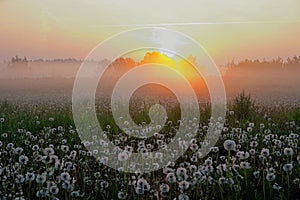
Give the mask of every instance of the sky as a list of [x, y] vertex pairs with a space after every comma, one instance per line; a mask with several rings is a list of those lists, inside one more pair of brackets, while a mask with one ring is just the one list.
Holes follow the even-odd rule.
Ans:
[[300, 55], [300, 2], [296, 0], [253, 0], [249, 1], [231, 0], [211, 0], [207, 1], [199, 0], [176, 1], [172, 0], [154, 0], [150, 1], [130, 0], [126, 1], [108, 0], [81, 0], [77, 1], [69, 0], [54, 1], [50, 0], [0, 0], [0, 60], [9, 59], [14, 55], [25, 56], [32, 59], [41, 58], [73, 58], [84, 59], [95, 46], [112, 35], [138, 27], [163, 27], [181, 32], [193, 38], [205, 48], [217, 64], [223, 64], [233, 59], [237, 60], [246, 58], [255, 59], [283, 57]]

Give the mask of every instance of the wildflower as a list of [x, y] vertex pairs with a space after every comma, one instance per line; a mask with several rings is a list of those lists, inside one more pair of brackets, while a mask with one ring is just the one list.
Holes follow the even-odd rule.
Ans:
[[17, 132], [20, 133], [24, 133], [24, 130], [22, 129], [18, 129]]
[[7, 133], [3, 133], [2, 136], [3, 138], [7, 138], [8, 136], [8, 134]]
[[46, 169], [46, 172], [43, 172], [48, 176], [52, 176], [54, 173], [54, 168], [52, 167], [50, 167]]
[[75, 159], [76, 155], [77, 155], [77, 151], [73, 150], [70, 152], [70, 155], [71, 159]]
[[197, 156], [193, 155], [190, 159], [192, 163], [193, 162], [194, 163], [198, 161], [198, 160]]
[[25, 198], [21, 197], [17, 197], [13, 200], [25, 200]]
[[49, 156], [54, 154], [54, 152], [53, 148], [47, 147], [49, 148], [45, 148], [43, 152], [45, 154], [43, 155]]
[[79, 191], [72, 191], [71, 193], [71, 197], [75, 197], [75, 198], [80, 196], [80, 195]]
[[25, 179], [23, 175], [17, 175], [16, 179], [16, 183], [19, 184], [19, 183], [23, 183]]
[[126, 145], [128, 146], [125, 146], [124, 150], [127, 152], [133, 152], [133, 147]]
[[[62, 188], [66, 190], [71, 190], [72, 186], [70, 183], [71, 182], [66, 182], [66, 181], [62, 183]], [[72, 192], [71, 195], [72, 197]]]
[[122, 161], [126, 161], [129, 157], [127, 152], [125, 151], [124, 151], [118, 154], [118, 160], [122, 162]]
[[254, 147], [254, 148], [258, 146], [258, 142], [256, 141], [251, 141], [250, 143], [250, 147]]
[[197, 151], [199, 147], [198, 146], [197, 144], [192, 144], [191, 143], [190, 148], [193, 152]]
[[14, 149], [14, 153], [19, 155], [20, 154], [23, 152], [23, 148], [19, 147], [18, 147]]
[[188, 167], [190, 172], [193, 173], [197, 171], [197, 167], [195, 165], [191, 165]]
[[234, 180], [231, 178], [229, 178], [228, 181], [229, 184], [232, 185], [234, 184]]
[[175, 183], [176, 182], [176, 178], [174, 174], [175, 173], [168, 173], [166, 177], [166, 180], [170, 183]]
[[212, 160], [213, 159], [209, 158], [205, 160], [204, 165], [211, 166], [212, 164]]
[[118, 194], [118, 198], [123, 200], [124, 199], [128, 198], [127, 197], [126, 193], [122, 191], [119, 191]]
[[19, 162], [22, 164], [26, 165], [28, 161], [29, 160], [27, 156], [23, 155], [22, 155], [20, 156], [19, 157]]
[[160, 192], [163, 193], [168, 193], [170, 188], [169, 185], [163, 183], [163, 184], [160, 185]]
[[39, 146], [38, 145], [34, 145], [33, 147], [32, 145], [32, 150], [34, 151], [38, 151], [39, 150]]
[[286, 163], [283, 167], [283, 170], [287, 172], [288, 172], [292, 171], [293, 167], [294, 166], [290, 163], [287, 164]]
[[255, 149], [250, 149], [249, 152], [251, 155], [255, 155], [256, 152]]
[[184, 194], [181, 194], [178, 196], [178, 200], [189, 200], [189, 197], [188, 196]]
[[270, 168], [269, 168], [267, 172], [271, 174], [275, 174], [276, 172], [276, 170], [272, 167]]
[[[92, 181], [91, 181], [90, 177], [84, 177], [84, 179], [83, 179], [85, 184], [90, 185], [91, 185]], [[104, 186], [102, 181], [101, 184], [101, 188], [102, 186], [106, 188], [105, 184]]]
[[251, 167], [250, 168], [250, 163], [248, 162], [241, 162], [240, 165], [241, 168], [244, 169], [250, 169]]
[[210, 173], [212, 173], [214, 171], [214, 167], [210, 165], [206, 165], [208, 166], [205, 166], [205, 172]]
[[54, 195], [58, 194], [59, 190], [59, 188], [55, 185], [51, 186], [49, 189], [50, 193]]
[[137, 194], [141, 195], [145, 193], [146, 190], [147, 192], [150, 188], [150, 186], [147, 181], [143, 178], [139, 179], [137, 182], [137, 186], [136, 184], [135, 190]]
[[44, 189], [37, 191], [36, 196], [36, 197], [41, 198], [42, 197], [46, 197], [47, 193], [47, 191], [44, 187]]
[[135, 190], [135, 191], [138, 195], [142, 195], [146, 192], [145, 191], [144, 189], [140, 187], [136, 187]]
[[268, 173], [266, 176], [266, 180], [270, 182], [274, 181], [276, 177], [275, 174], [271, 173]]
[[220, 177], [219, 180], [219, 184], [221, 185], [229, 183], [228, 182], [226, 178], [224, 177]]
[[176, 170], [176, 174], [178, 178], [178, 180], [182, 181], [180, 180], [186, 180], [188, 178], [187, 171], [185, 168], [181, 167], [180, 167]]
[[293, 149], [291, 148], [285, 148], [284, 151], [284, 155], [288, 156], [292, 156], [293, 154]]
[[7, 150], [12, 150], [14, 148], [14, 144], [12, 143], [8, 143], [6, 147]]
[[255, 178], [259, 178], [260, 172], [261, 171], [254, 171], [253, 174]]
[[25, 176], [27, 182], [31, 182], [31, 181], [35, 180], [35, 174], [33, 173], [27, 172]]
[[273, 141], [275, 146], [280, 147], [281, 147], [282, 143], [280, 140], [274, 139]]
[[178, 185], [181, 190], [187, 190], [188, 189], [190, 185], [188, 181], [181, 181], [181, 183], [180, 181]]
[[44, 174], [40, 175], [40, 174], [36, 176], [36, 182], [39, 184], [43, 184], [46, 180], [46, 176]]
[[280, 186], [279, 186], [276, 182], [273, 186], [274, 191], [275, 190], [279, 190], [283, 188]]
[[261, 155], [265, 157], [268, 157], [270, 153], [269, 154], [269, 149], [264, 148], [264, 149], [261, 150]]
[[237, 153], [237, 157], [241, 160], [243, 160], [249, 158], [250, 154], [249, 156], [249, 152], [240, 151], [238, 152]]
[[215, 153], [219, 152], [219, 148], [217, 147], [212, 147], [211, 146], [210, 151]]
[[69, 146], [65, 145], [61, 145], [61, 150], [65, 153], [67, 153], [69, 150]]
[[280, 157], [282, 155], [280, 151], [276, 151], [274, 152], [276, 156]]
[[71, 180], [71, 177], [68, 172], [65, 172], [61, 173], [60, 177], [61, 181], [67, 182]]
[[53, 122], [54, 120], [54, 118], [50, 117], [48, 120], [48, 121]]
[[236, 144], [233, 140], [226, 140], [223, 145], [225, 149], [225, 150], [230, 151], [235, 150]]
[[58, 126], [57, 130], [59, 131], [63, 131], [65, 129], [61, 126]]
[[295, 185], [300, 183], [300, 179], [299, 178], [295, 178], [293, 181], [293, 185], [294, 183]]

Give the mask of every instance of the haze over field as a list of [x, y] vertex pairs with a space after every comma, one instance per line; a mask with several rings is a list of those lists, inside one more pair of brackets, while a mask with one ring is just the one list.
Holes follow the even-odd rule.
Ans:
[[[181, 32], [194, 40], [202, 46], [220, 68], [229, 99], [243, 90], [262, 100], [294, 101], [300, 99], [299, 82], [300, 67], [298, 61], [292, 64], [288, 60], [300, 55], [300, 3], [296, 0], [290, 0], [284, 1], [274, 0], [243, 2], [228, 0], [225, 4], [222, 0], [204, 1], [175, 2], [167, 0], [162, 2], [157, 0], [145, 3], [135, 0], [129, 2], [109, 1], [79, 1], [75, 3], [69, 1], [55, 2], [48, 0], [42, 2], [31, 0], [22, 5], [19, 0], [2, 0], [0, 4], [0, 86], [1, 98], [13, 98], [17, 96], [39, 99], [60, 99], [63, 95], [70, 101], [74, 79], [81, 63], [91, 51], [97, 45], [113, 35], [136, 28], [149, 27], [159, 27]], [[158, 38], [155, 34], [136, 36], [135, 45], [143, 44], [147, 40], [158, 44], [163, 48], [176, 52], [187, 44], [175, 37], [171, 38], [167, 35]], [[125, 68], [115, 66], [106, 73], [106, 79], [101, 85], [111, 89], [115, 80]], [[134, 65], [144, 59], [145, 51], [142, 55], [126, 55], [127, 61]], [[105, 52], [102, 58], [107, 58], [120, 47], [128, 44], [124, 40]], [[17, 54], [22, 58], [26, 55], [29, 61], [25, 64], [11, 64], [12, 58]], [[195, 52], [195, 49], [191, 49], [186, 56], [195, 59], [202, 60]], [[194, 81], [193, 88], [205, 90], [204, 82]], [[194, 72], [183, 67], [180, 71], [183, 75], [194, 74]], [[223, 66], [235, 61], [236, 66], [229, 69]], [[239, 63], [247, 59], [260, 61]], [[283, 61], [276, 62], [278, 56], [282, 57]], [[113, 60], [103, 60], [103, 65]], [[122, 60], [118, 60], [114, 65], [119, 65]], [[174, 59], [172, 55], [166, 54], [170, 59]], [[165, 42], [170, 39], [174, 42]], [[167, 64], [173, 65], [171, 61]]]
[[[285, 60], [278, 58], [271, 61], [253, 60], [247, 60], [234, 63], [230, 63], [226, 66], [220, 67], [227, 95], [229, 99], [244, 90], [252, 95], [260, 101], [267, 102], [276, 101], [290, 103], [300, 100], [300, 81], [299, 77], [300, 71], [300, 57], [296, 57]], [[30, 100], [43, 100], [59, 99], [63, 101], [70, 101], [71, 97], [74, 80], [82, 62], [74, 59], [43, 61], [39, 60], [35, 61], [23, 62], [21, 58], [19, 62], [9, 63], [4, 66], [0, 69], [0, 86], [1, 98], [13, 99], [17, 97]], [[194, 69], [191, 63], [197, 65], [196, 57], [190, 56], [188, 61], [182, 60], [176, 62], [171, 58], [164, 54], [157, 52], [147, 52], [141, 60], [135, 60], [129, 57], [122, 57], [117, 59], [113, 62], [106, 60], [100, 62], [90, 61], [96, 63], [101, 67], [109, 66], [104, 76], [100, 80], [98, 90], [99, 94], [111, 94], [117, 81], [122, 75], [130, 70], [143, 64], [152, 63], [164, 64], [177, 70], [188, 79], [190, 83], [198, 95], [201, 102], [209, 101], [209, 97], [207, 87], [203, 79]], [[136, 93], [140, 95], [155, 95], [170, 94], [166, 90], [152, 85], [153, 87], [145, 87]], [[172, 79], [173, 77], [165, 73], [163, 77], [167, 79]], [[148, 74], [141, 74], [138, 78], [142, 79]], [[214, 77], [205, 77], [209, 79]], [[180, 87], [180, 81], [177, 87]]]

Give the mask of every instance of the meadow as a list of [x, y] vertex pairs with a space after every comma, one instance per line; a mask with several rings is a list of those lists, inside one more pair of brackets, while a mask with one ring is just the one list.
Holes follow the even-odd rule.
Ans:
[[[299, 199], [300, 193], [300, 155], [299, 151], [300, 111], [298, 104], [275, 105], [270, 106], [256, 103], [246, 94], [242, 93], [233, 100], [228, 107], [225, 124], [221, 137], [205, 158], [199, 159], [197, 151], [203, 144], [203, 138], [206, 134], [210, 117], [210, 108], [208, 104], [200, 105], [201, 111], [200, 123], [195, 125], [199, 128], [196, 137], [186, 153], [175, 162], [170, 162], [160, 170], [148, 173], [124, 173], [121, 169], [115, 170], [105, 165], [102, 159], [95, 159], [94, 155], [98, 153], [88, 151], [79, 139], [72, 117], [72, 112], [70, 103], [53, 104], [41, 103], [14, 103], [3, 100], [0, 104], [0, 199], [180, 199]], [[150, 152], [167, 144], [178, 127], [180, 116], [177, 106], [171, 107], [168, 113], [168, 120], [161, 132], [155, 134], [151, 140], [135, 140], [121, 133], [111, 117], [109, 107], [105, 103], [97, 106], [99, 117], [99, 122], [114, 143], [125, 148], [128, 154], [135, 152]], [[137, 123], [146, 125], [149, 121], [148, 113], [149, 103], [136, 101], [133, 105], [132, 117]], [[150, 168], [158, 167], [153, 163], [149, 163]], [[101, 142], [95, 136], [95, 142]]]

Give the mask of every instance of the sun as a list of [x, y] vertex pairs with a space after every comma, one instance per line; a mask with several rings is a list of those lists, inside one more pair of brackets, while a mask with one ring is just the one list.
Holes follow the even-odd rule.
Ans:
[[140, 65], [143, 64], [155, 63], [164, 65], [174, 69], [184, 76], [185, 77], [190, 80], [197, 76], [198, 72], [195, 68], [196, 65], [197, 67], [196, 58], [192, 56], [191, 56], [186, 59], [184, 58], [178, 59], [178, 61], [173, 57], [169, 57], [168, 55], [158, 51], [155, 51], [151, 52], [147, 52], [144, 57], [139, 63]]
[[165, 54], [162, 53], [157, 51], [152, 51], [154, 52], [147, 52], [144, 57], [143, 60], [140, 61], [140, 64], [144, 64], [155, 63], [165, 65], [172, 68], [176, 69], [177, 65], [177, 63], [171, 58]]

